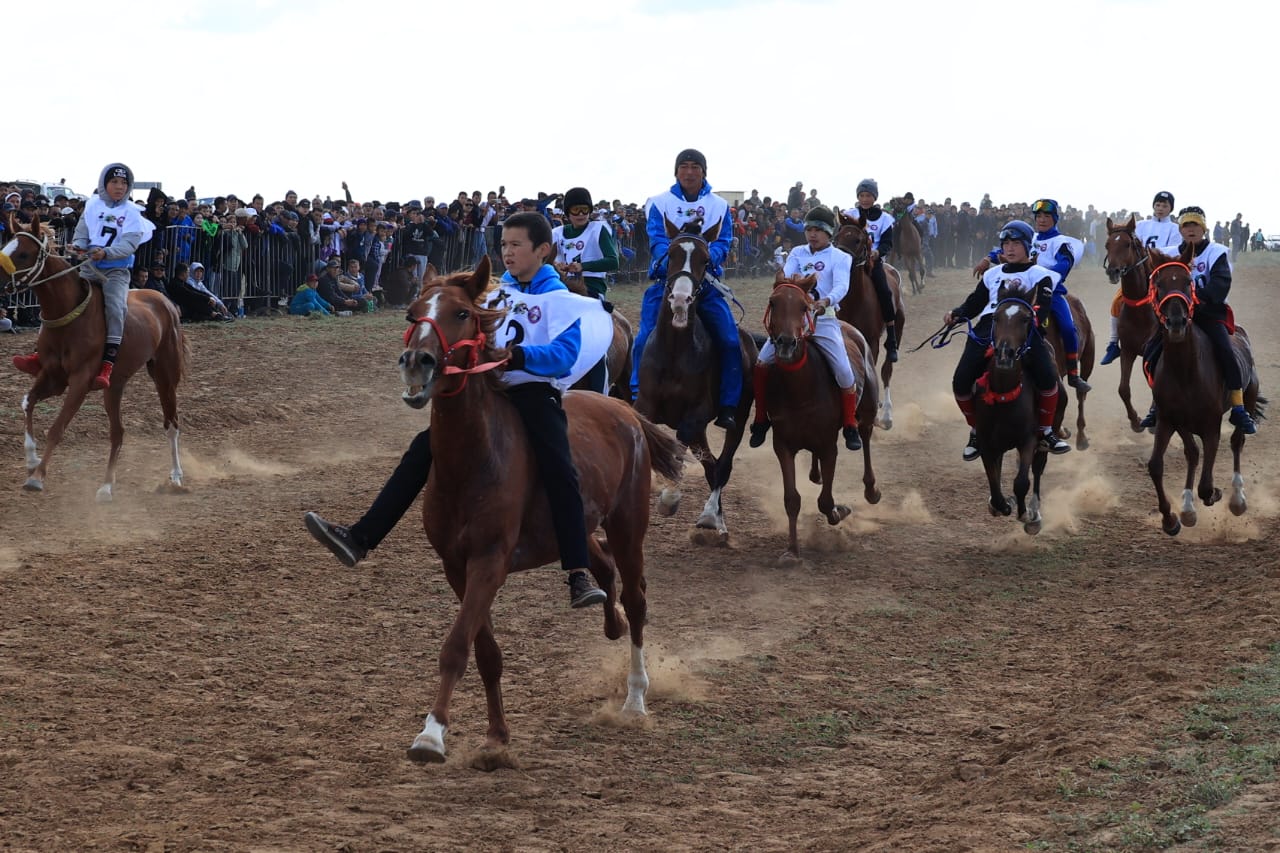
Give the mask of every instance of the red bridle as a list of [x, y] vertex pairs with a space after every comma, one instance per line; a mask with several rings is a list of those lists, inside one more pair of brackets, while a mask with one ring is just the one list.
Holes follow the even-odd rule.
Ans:
[[[463, 378], [458, 387], [451, 391], [437, 391], [436, 396], [447, 398], [458, 395], [465, 389], [468, 377], [472, 374], [490, 371], [507, 363], [508, 358], [479, 364], [479, 355], [485, 346], [487, 338], [483, 331], [478, 331], [474, 338], [460, 340], [450, 345], [446, 336], [436, 321], [429, 317], [424, 316], [419, 318], [409, 318], [410, 326], [404, 334], [404, 346], [408, 348], [418, 325], [424, 323], [429, 325], [439, 339], [443, 350], [444, 374], [449, 375], [463, 374]], [[453, 353], [464, 348], [469, 349], [470, 353], [465, 367], [447, 363]]]
[[[804, 366], [807, 361], [807, 348], [805, 344], [808, 338], [812, 336], [816, 327], [816, 322], [811, 300], [808, 293], [802, 287], [790, 282], [784, 282], [775, 286], [774, 295], [783, 288], [792, 288], [799, 292], [806, 303], [806, 310], [805, 323], [799, 338], [801, 347], [801, 356], [799, 360], [793, 363], [778, 362], [776, 366], [785, 371], [792, 371], [797, 370]], [[763, 318], [765, 331], [772, 337], [770, 325], [772, 310], [772, 294]]]
[[1163, 298], [1159, 298], [1155, 279], [1157, 274], [1162, 270], [1168, 267], [1180, 268], [1187, 273], [1189, 280], [1191, 275], [1189, 267], [1180, 261], [1170, 261], [1155, 267], [1149, 277], [1149, 283], [1148, 300], [1154, 305], [1158, 318], [1162, 325], [1166, 325], [1167, 321], [1163, 309], [1166, 303], [1172, 299], [1179, 299], [1186, 305], [1189, 319], [1194, 317], [1195, 308], [1199, 301], [1193, 280], [1190, 284], [1190, 294], [1177, 290], [1167, 293]]

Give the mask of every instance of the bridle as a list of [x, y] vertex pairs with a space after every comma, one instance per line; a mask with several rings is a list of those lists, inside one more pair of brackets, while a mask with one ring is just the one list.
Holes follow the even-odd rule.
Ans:
[[[1167, 327], [1168, 319], [1164, 312], [1164, 307], [1169, 301], [1174, 299], [1181, 300], [1187, 308], [1187, 317], [1190, 321], [1194, 316], [1195, 308], [1200, 301], [1191, 277], [1190, 268], [1180, 261], [1170, 261], [1156, 266], [1149, 277], [1149, 289], [1147, 299], [1154, 307], [1161, 325]], [[1156, 277], [1158, 273], [1167, 268], [1180, 268], [1187, 273], [1189, 285], [1189, 293], [1181, 290], [1173, 290], [1160, 297], [1156, 283]]]
[[[669, 259], [672, 245], [680, 241], [692, 240], [703, 248], [709, 263], [710, 255], [710, 247], [706, 239], [699, 234], [691, 233], [680, 233], [670, 241], [666, 251], [657, 260]], [[670, 295], [675, 281], [685, 274], [683, 269], [674, 271], [668, 263], [664, 292], [664, 298]], [[698, 277], [694, 289], [694, 298], [705, 285], [706, 274], [704, 265], [703, 275]]]
[[838, 240], [834, 241], [836, 246], [849, 253], [853, 258], [855, 266], [864, 266], [870, 261], [870, 235], [854, 223], [845, 223], [837, 232], [837, 238], [847, 228], [854, 228], [862, 232], [862, 236], [855, 240], [857, 247], [862, 251], [851, 251], [841, 246]]
[[808, 292], [798, 285], [791, 282], [783, 282], [776, 285], [767, 305], [763, 320], [764, 328], [769, 335], [768, 340], [774, 344], [775, 349], [778, 345], [778, 336], [770, 332], [773, 296], [785, 288], [793, 289], [799, 293], [805, 302], [805, 320], [798, 341], [801, 351], [801, 356], [796, 362], [788, 363], [778, 362], [778, 367], [785, 371], [793, 371], [802, 368], [807, 360], [807, 341], [816, 331], [816, 317], [813, 300]]
[[[1125, 228], [1108, 233], [1108, 242], [1113, 235], [1125, 234], [1131, 242], [1131, 247], [1137, 256], [1137, 260], [1127, 266], [1117, 269], [1112, 268], [1104, 262], [1104, 269], [1112, 285], [1118, 283], [1123, 277], [1147, 264], [1150, 259], [1149, 251]], [[1147, 304], [1149, 300], [1134, 301], [1125, 297], [1125, 302], [1136, 307]], [[1105, 258], [1109, 258], [1108, 252]]]
[[[479, 357], [487, 342], [487, 337], [478, 324], [475, 337], [458, 340], [450, 344], [447, 336], [434, 319], [426, 316], [415, 318], [411, 316], [407, 318], [410, 325], [404, 334], [404, 345], [408, 348], [418, 325], [427, 324], [439, 339], [443, 352], [441, 360], [443, 364], [443, 372], [446, 376], [462, 374], [463, 378], [458, 387], [451, 391], [437, 391], [435, 396], [446, 398], [456, 396], [464, 390], [470, 375], [490, 371], [507, 363], [509, 359], [505, 358], [495, 361], [479, 363]], [[462, 349], [470, 350], [465, 366], [459, 366], [447, 363], [454, 353]]]
[[20, 270], [14, 267], [12, 260], [8, 255], [0, 252], [0, 266], [10, 277], [10, 281], [2, 291], [7, 295], [20, 295], [29, 291], [38, 285], [63, 276], [91, 262], [86, 260], [43, 278], [39, 277], [43, 272], [48, 259], [51, 255], [47, 236], [39, 237], [27, 231], [14, 230], [14, 239], [25, 237], [35, 242], [38, 247], [38, 255], [36, 261], [30, 266]]
[[1003, 306], [1010, 305], [1020, 306], [1026, 309], [1029, 321], [1027, 335], [1021, 346], [1014, 352], [1014, 359], [1021, 360], [1029, 350], [1032, 343], [1033, 337], [1036, 333], [1035, 328], [1035, 319], [1036, 313], [1034, 307], [1024, 300], [1014, 297], [1006, 297], [998, 302], [993, 314], [992, 337], [988, 343], [988, 347], [994, 347], [995, 327], [995, 320], [994, 315], [998, 314]]

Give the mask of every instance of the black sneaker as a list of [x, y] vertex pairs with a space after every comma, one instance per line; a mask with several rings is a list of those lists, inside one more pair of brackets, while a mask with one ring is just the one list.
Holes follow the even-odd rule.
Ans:
[[971, 430], [968, 441], [962, 452], [962, 459], [967, 462], [973, 461], [979, 458], [980, 454], [977, 444], [976, 432]]
[[315, 539], [325, 545], [346, 567], [351, 568], [367, 556], [367, 549], [356, 543], [347, 527], [331, 524], [314, 512], [307, 512], [304, 516], [304, 521], [308, 530]]
[[854, 451], [861, 450], [863, 446], [857, 426], [844, 426], [842, 430], [847, 450]]
[[750, 432], [749, 443], [749, 447], [756, 448], [762, 446], [766, 438], [768, 432], [771, 426], [769, 421], [752, 423], [749, 428]]
[[1146, 416], [1139, 422], [1139, 430], [1155, 430], [1157, 416], [1156, 407], [1152, 404]]
[[597, 587], [586, 570], [575, 570], [568, 575], [566, 581], [570, 591], [570, 603], [572, 608], [581, 608], [603, 603], [607, 598], [606, 593]]
[[1091, 385], [1077, 374], [1068, 374], [1068, 385], [1083, 393], [1086, 393], [1092, 390]]
[[1068, 452], [1072, 449], [1071, 445], [1061, 439], [1054, 432], [1040, 434], [1039, 449], [1043, 450], [1056, 455], [1060, 455]]
[[731, 406], [722, 406], [717, 417], [714, 422], [715, 426], [727, 430], [733, 430], [736, 426], [735, 408]]

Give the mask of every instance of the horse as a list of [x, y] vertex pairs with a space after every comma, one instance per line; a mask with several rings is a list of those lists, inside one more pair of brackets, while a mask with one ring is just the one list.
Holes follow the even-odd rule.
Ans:
[[[1081, 301], [1074, 294], [1067, 294], [1066, 298], [1076, 327], [1079, 341], [1078, 362], [1080, 376], [1087, 381], [1092, 373], [1095, 355], [1096, 341], [1091, 322]], [[1044, 336], [1046, 343], [1050, 345], [1055, 356], [1059, 376], [1067, 377], [1067, 364], [1061, 335], [1056, 322], [1051, 318]], [[1076, 448], [1083, 451], [1089, 447], [1084, 410], [1088, 390], [1076, 389], [1076, 397], [1078, 406], [1077, 417]], [[1070, 431], [1059, 428], [1059, 432], [1064, 438], [1070, 436]]]
[[[705, 430], [719, 408], [719, 355], [695, 308], [710, 260], [709, 243], [719, 226], [718, 222], [702, 233], [700, 220], [692, 220], [680, 230], [668, 220], [665, 228], [671, 241], [667, 254], [668, 272], [658, 321], [641, 358], [636, 410], [655, 422], [675, 429], [678, 438], [702, 464], [710, 494], [692, 533], [694, 543], [706, 545], [727, 545], [729, 535], [720, 498], [732, 472], [733, 456], [742, 439], [753, 398], [749, 384], [758, 351], [753, 337], [738, 329], [742, 363], [743, 387], [739, 389], [735, 428], [727, 430], [719, 456], [711, 453]], [[669, 517], [677, 511], [681, 495], [677, 488], [664, 489], [659, 499], [659, 512]]]
[[[990, 489], [988, 508], [993, 516], [1010, 516], [1013, 507], [1002, 492], [1002, 464], [1005, 453], [1013, 449], [1017, 454], [1018, 464], [1013, 484], [1019, 519], [1027, 534], [1034, 535], [1041, 531], [1040, 485], [1048, 454], [1040, 449], [1036, 389], [1025, 372], [1022, 360], [1035, 333], [1035, 312], [1031, 305], [1019, 298], [1007, 296], [1002, 288], [993, 318], [989, 369], [977, 382], [974, 395], [974, 414], [977, 443]], [[1065, 393], [1060, 381], [1055, 428], [1060, 426], [1065, 414]]]
[[[880, 342], [886, 327], [868, 267], [870, 257], [871, 239], [865, 228], [865, 216], [855, 219], [838, 212], [839, 227], [834, 239], [835, 246], [853, 256], [853, 268], [848, 292], [839, 307], [837, 318], [857, 328], [869, 346], [870, 358], [869, 367], [873, 368], [880, 355]], [[890, 385], [895, 365], [886, 358], [881, 366], [880, 376], [883, 387], [880, 410], [874, 423], [886, 431], [892, 428], [893, 418]], [[899, 342], [903, 340], [905, 313], [901, 290], [901, 273], [882, 258], [878, 262], [885, 265], [885, 272], [895, 307], [895, 327]]]
[[[33, 493], [43, 491], [49, 462], [67, 427], [87, 397], [100, 365], [105, 339], [104, 303], [101, 288], [76, 274], [68, 260], [50, 252], [49, 237], [43, 233], [38, 217], [26, 227], [9, 217], [10, 240], [0, 251], [0, 284], [7, 295], [33, 290], [39, 303], [42, 324], [37, 343], [41, 369], [22, 402], [26, 427], [24, 444], [28, 477], [22, 488]], [[114, 495], [115, 468], [124, 433], [120, 404], [129, 378], [144, 365], [156, 386], [171, 454], [171, 472], [161, 490], [185, 491], [179, 456], [179, 432], [176, 391], [190, 355], [176, 307], [161, 293], [149, 290], [129, 290], [124, 332], [110, 386], [102, 395], [109, 422], [110, 450], [105, 478], [96, 495], [98, 502], [109, 502]], [[33, 422], [37, 403], [66, 392], [64, 403], [48, 430], [43, 459], [38, 455]]]
[[[836, 504], [832, 493], [842, 421], [841, 392], [822, 353], [811, 353], [810, 338], [814, 331], [814, 305], [809, 293], [816, 282], [816, 276], [788, 279], [778, 270], [763, 323], [778, 357], [770, 369], [765, 402], [772, 423], [773, 445], [783, 476], [784, 504], [789, 520], [789, 541], [781, 559], [787, 562], [799, 560], [797, 522], [801, 501], [796, 485], [795, 457], [802, 449], [813, 453], [811, 480], [822, 485], [817, 506], [830, 525], [837, 525], [851, 513], [849, 506]], [[881, 497], [871, 463], [871, 436], [879, 388], [867, 342], [856, 328], [842, 321], [843, 340], [856, 376], [865, 378], [858, 405], [859, 424], [864, 464], [864, 496], [869, 504], [877, 504]]]
[[[630, 401], [630, 377], [632, 370], [632, 349], [634, 341], [633, 328], [625, 316], [613, 304], [605, 303], [613, 320], [613, 335], [606, 358], [609, 395], [625, 401]], [[582, 277], [578, 275], [566, 275], [561, 278], [571, 291], [582, 296], [590, 296]], [[586, 389], [586, 377], [574, 385], [574, 389]]]
[[1120, 379], [1118, 391], [1133, 431], [1141, 432], [1140, 416], [1131, 403], [1131, 373], [1135, 361], [1140, 359], [1146, 343], [1157, 330], [1157, 320], [1148, 279], [1141, 271], [1148, 266], [1149, 257], [1146, 249], [1135, 235], [1136, 221], [1132, 214], [1127, 223], [1113, 223], [1109, 217], [1106, 221], [1107, 233], [1105, 267], [1108, 278], [1113, 284], [1120, 283], [1122, 301], [1117, 326], [1120, 349]]
[[[495, 640], [491, 607], [508, 574], [551, 563], [559, 554], [545, 491], [538, 483], [537, 467], [519, 415], [487, 373], [506, 361], [488, 345], [506, 313], [482, 307], [481, 302], [490, 285], [488, 256], [481, 258], [475, 270], [437, 278], [431, 268], [408, 311], [409, 327], [398, 366], [406, 388], [401, 398], [414, 409], [432, 405], [431, 449], [434, 461], [423, 499], [424, 528], [461, 606], [439, 654], [440, 680], [432, 710], [407, 752], [417, 762], [444, 762], [450, 700], [473, 648], [489, 711], [486, 750], [501, 750], [510, 740], [501, 697], [502, 654]], [[683, 447], [620, 400], [591, 392], [569, 391], [564, 396], [570, 442], [583, 496], [587, 531], [602, 526], [607, 540], [589, 538], [590, 570], [607, 597], [604, 607], [604, 633], [611, 641], [631, 630], [631, 665], [623, 714], [644, 715], [648, 679], [644, 662], [645, 589], [643, 542], [648, 526], [652, 471], [673, 481], [681, 475]], [[622, 583], [618, 596], [615, 569]]]
[[[1197, 492], [1206, 507], [1219, 501], [1223, 493], [1213, 485], [1213, 468], [1220, 438], [1222, 415], [1229, 407], [1222, 376], [1208, 336], [1192, 322], [1198, 301], [1189, 267], [1194, 251], [1188, 246], [1177, 259], [1149, 250], [1151, 270], [1149, 278], [1156, 315], [1164, 335], [1163, 352], [1154, 371], [1152, 390], [1157, 413], [1153, 450], [1147, 466], [1157, 494], [1163, 532], [1171, 536], [1178, 535], [1183, 525], [1194, 526], [1197, 519], [1191, 488], [1200, 456], [1194, 437], [1198, 435], [1204, 446], [1204, 465]], [[1174, 515], [1163, 485], [1163, 457], [1174, 432], [1182, 438], [1187, 469], [1180, 514]], [[1244, 406], [1253, 413], [1263, 401], [1259, 394], [1259, 381], [1248, 335], [1238, 324], [1230, 339], [1244, 379]], [[1242, 515], [1247, 508], [1240, 462], [1246, 435], [1237, 427], [1229, 440], [1233, 456], [1232, 494], [1228, 504], [1233, 515]]]
[[912, 294], [924, 293], [925, 287], [925, 270], [922, 238], [910, 212], [904, 212], [893, 225], [893, 242], [890, 260], [894, 265], [906, 269], [910, 279]]

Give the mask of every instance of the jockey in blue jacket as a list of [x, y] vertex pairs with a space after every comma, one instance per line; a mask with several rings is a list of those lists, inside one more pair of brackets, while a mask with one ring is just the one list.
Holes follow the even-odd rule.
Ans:
[[693, 219], [702, 219], [704, 232], [719, 222], [717, 235], [709, 243], [710, 261], [705, 282], [696, 302], [698, 315], [715, 342], [720, 358], [719, 412], [714, 425], [729, 430], [736, 426], [735, 413], [742, 391], [741, 352], [737, 324], [723, 294], [709, 279], [723, 276], [722, 264], [732, 248], [733, 229], [728, 202], [713, 193], [706, 179], [706, 158], [696, 149], [686, 149], [677, 156], [675, 167], [676, 183], [666, 192], [650, 198], [647, 204], [647, 229], [652, 263], [648, 277], [655, 282], [644, 293], [639, 327], [634, 341], [631, 386], [633, 399], [638, 395], [641, 358], [647, 339], [657, 324], [664, 295], [669, 242], [665, 225], [668, 220], [679, 229]]

